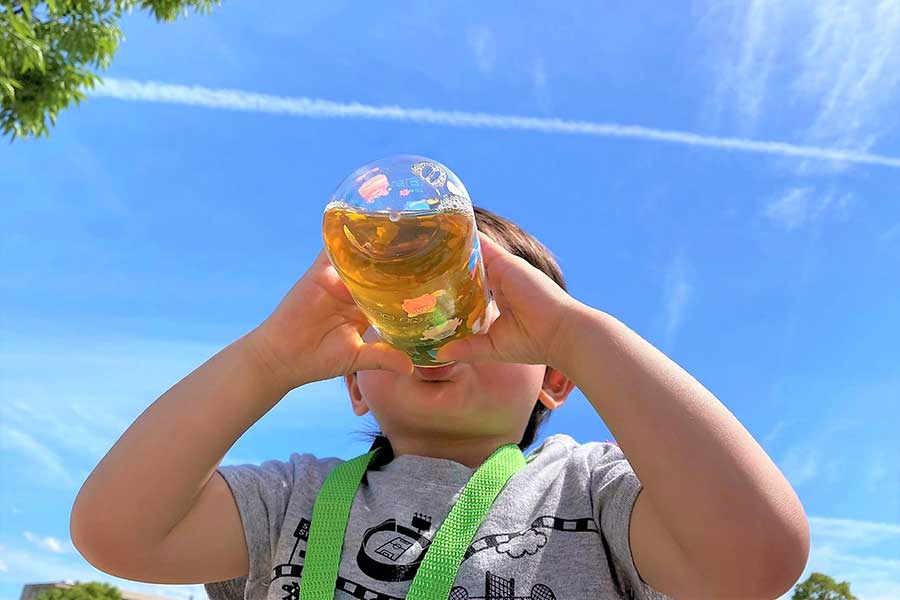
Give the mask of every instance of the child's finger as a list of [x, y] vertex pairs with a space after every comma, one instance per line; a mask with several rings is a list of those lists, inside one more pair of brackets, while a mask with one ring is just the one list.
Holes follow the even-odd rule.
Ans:
[[325, 248], [322, 247], [319, 254], [313, 262], [313, 264], [330, 265], [332, 264]]
[[491, 336], [486, 334], [477, 334], [468, 336], [459, 340], [455, 340], [445, 345], [438, 350], [437, 355], [438, 360], [456, 361], [463, 362], [478, 362], [498, 360]]
[[359, 345], [357, 355], [350, 372], [365, 370], [389, 370], [405, 375], [412, 375], [414, 368], [412, 361], [407, 354], [383, 342], [370, 342]]
[[483, 232], [479, 232], [479, 237], [482, 256], [486, 264], [490, 263], [499, 258], [503, 258], [509, 256], [514, 256], [505, 248], [496, 242]]

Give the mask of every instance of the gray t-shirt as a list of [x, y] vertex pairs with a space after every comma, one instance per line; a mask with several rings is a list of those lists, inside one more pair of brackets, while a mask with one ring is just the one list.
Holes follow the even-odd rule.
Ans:
[[[670, 599], [641, 580], [634, 566], [629, 543], [630, 514], [642, 485], [622, 452], [615, 444], [595, 442], [580, 444], [566, 434], [552, 435], [527, 456], [529, 463], [506, 483], [472, 541], [458, 572], [448, 600], [503, 600]], [[475, 469], [447, 459], [402, 454], [376, 470], [367, 471], [353, 502], [342, 553], [335, 599], [393, 600], [404, 598], [428, 545]], [[272, 460], [260, 464], [219, 467], [235, 497], [247, 539], [250, 562], [249, 576], [205, 585], [211, 600], [298, 600], [300, 579], [315, 497], [326, 476], [342, 459], [292, 453], [288, 462]]]

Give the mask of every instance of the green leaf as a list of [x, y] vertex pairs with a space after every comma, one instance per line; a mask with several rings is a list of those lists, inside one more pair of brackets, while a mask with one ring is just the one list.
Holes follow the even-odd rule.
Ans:
[[[47, 136], [63, 110], [86, 99], [85, 91], [94, 87], [100, 80], [95, 72], [105, 70], [109, 66], [124, 36], [118, 25], [119, 19], [134, 7], [139, 7], [161, 21], [173, 20], [192, 12], [207, 12], [219, 4], [219, 0], [0, 0], [0, 130], [13, 139]], [[18, 15], [9, 7], [22, 9]]]

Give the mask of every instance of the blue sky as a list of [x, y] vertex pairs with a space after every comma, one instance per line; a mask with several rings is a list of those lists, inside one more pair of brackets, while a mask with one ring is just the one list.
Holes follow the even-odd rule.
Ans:
[[[322, 208], [342, 178], [364, 162], [400, 151], [427, 155], [448, 164], [465, 183], [475, 202], [516, 221], [554, 250], [576, 299], [611, 313], [692, 373], [744, 424], [793, 483], [812, 521], [813, 546], [808, 568], [847, 581], [860, 600], [900, 598], [900, 402], [900, 127], [900, 4], [894, 1], [693, 2], [689, 9], [620, 2], [458, 4], [268, 3], [265, 11], [246, 0], [227, 2], [211, 15], [162, 26], [137, 13], [123, 20], [126, 36], [102, 90], [61, 116], [50, 139], [0, 145], [0, 317], [0, 472], [0, 600], [16, 600], [24, 583], [65, 579], [109, 581], [128, 589], [187, 599], [206, 597], [199, 586], [154, 586], [108, 578], [83, 561], [68, 541], [68, 511], [82, 481], [129, 424], [170, 386], [267, 316], [319, 252]], [[244, 435], [224, 459], [226, 464], [285, 459], [293, 451], [349, 457], [368, 447], [358, 434], [373, 422], [353, 416], [342, 383], [332, 379], [295, 390]], [[567, 433], [583, 443], [612, 436], [578, 390], [540, 434]]]

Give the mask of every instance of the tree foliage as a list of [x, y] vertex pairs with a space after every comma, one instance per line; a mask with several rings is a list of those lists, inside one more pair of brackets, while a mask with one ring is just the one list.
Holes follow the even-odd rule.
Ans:
[[122, 600], [122, 595], [119, 589], [109, 584], [93, 582], [88, 582], [84, 583], [78, 583], [68, 588], [51, 588], [43, 590], [36, 596], [35, 600]]
[[5, 136], [20, 137], [49, 135], [47, 120], [54, 125], [59, 112], [74, 102], [78, 103], [86, 97], [84, 90], [94, 87], [101, 80], [94, 72], [107, 68], [123, 37], [118, 25], [119, 19], [135, 7], [149, 12], [159, 21], [172, 21], [192, 10], [207, 13], [221, 0], [0, 0], [0, 128]]
[[825, 574], [813, 572], [806, 581], [796, 585], [791, 600], [857, 600], [857, 597], [850, 592], [850, 586], [848, 582], [837, 583], [834, 579]]

